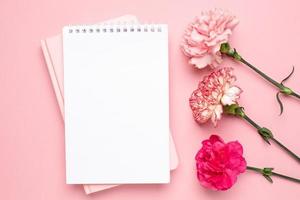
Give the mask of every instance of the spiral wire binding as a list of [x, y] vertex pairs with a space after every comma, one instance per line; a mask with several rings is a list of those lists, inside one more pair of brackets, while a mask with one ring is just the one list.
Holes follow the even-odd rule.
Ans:
[[98, 25], [87, 25], [73, 26], [68, 28], [68, 33], [112, 33], [131, 32], [162, 32], [162, 28], [160, 25], [152, 24], [147, 24], [129, 23], [125, 23], [118, 22], [111, 24], [107, 23], [103, 23]]

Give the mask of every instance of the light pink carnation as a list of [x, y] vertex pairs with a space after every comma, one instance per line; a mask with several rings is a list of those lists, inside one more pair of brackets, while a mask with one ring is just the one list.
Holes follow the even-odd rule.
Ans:
[[222, 61], [222, 57], [220, 51], [220, 45], [223, 43], [228, 42], [229, 37], [232, 33], [232, 31], [238, 23], [238, 19], [234, 16], [227, 12], [220, 9], [215, 9], [205, 12], [204, 12], [191, 23], [185, 32], [183, 45], [182, 43], [181, 47], [184, 54], [190, 58], [189, 63], [200, 69], [209, 66], [213, 68], [217, 67]]
[[198, 179], [203, 186], [214, 190], [226, 190], [232, 187], [235, 183], [239, 174], [245, 172], [246, 168], [246, 161], [243, 155], [243, 148], [241, 144], [237, 141], [226, 143], [223, 140], [223, 139], [216, 135], [212, 135], [209, 139], [202, 141], [202, 148], [198, 152], [195, 158], [196, 160], [197, 175]]
[[238, 86], [233, 85], [236, 79], [236, 78], [233, 74], [233, 68], [222, 68], [214, 71], [209, 75], [204, 77], [204, 79], [199, 83], [198, 87], [192, 94], [189, 100], [189, 103], [192, 110], [195, 121], [199, 123], [199, 124], [204, 123], [210, 119], [216, 127], [217, 121], [221, 119], [221, 115], [223, 111], [223, 106], [235, 104], [239, 98], [242, 91]]

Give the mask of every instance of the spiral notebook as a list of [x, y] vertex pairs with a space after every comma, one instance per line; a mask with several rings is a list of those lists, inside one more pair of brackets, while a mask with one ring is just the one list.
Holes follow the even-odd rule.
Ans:
[[[41, 40], [41, 46], [46, 63], [48, 69], [51, 82], [55, 93], [59, 108], [61, 112], [62, 117], [64, 120], [64, 100], [63, 73], [62, 40], [62, 36], [63, 35], [60, 34]], [[138, 24], [139, 22], [136, 16], [130, 15], [126, 15], [108, 20], [97, 24], [104, 24], [102, 23], [109, 24], [115, 23], [119, 24], [121, 23], [130, 24]], [[99, 184], [84, 184], [83, 187], [86, 194], [90, 194], [93, 193], [114, 187], [119, 185]], [[170, 170], [175, 170], [178, 165], [178, 157], [173, 139], [171, 132], [170, 133]]]
[[153, 183], [168, 183], [170, 174], [169, 157], [169, 121], [168, 78], [168, 34], [166, 25], [134, 25], [102, 25], [80, 26], [68, 26], [63, 29], [64, 78], [65, 106], [65, 131], [66, 153], [66, 171], [68, 184], [108, 184]]

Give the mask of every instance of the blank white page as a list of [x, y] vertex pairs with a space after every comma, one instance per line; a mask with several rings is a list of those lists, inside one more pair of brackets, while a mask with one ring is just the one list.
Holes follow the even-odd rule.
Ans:
[[72, 26], [64, 27], [63, 32], [65, 111], [66, 175], [68, 184], [114, 184], [147, 183], [168, 183], [170, 174], [169, 159], [169, 110], [168, 69], [168, 36], [167, 25], [94, 25], [90, 26]]

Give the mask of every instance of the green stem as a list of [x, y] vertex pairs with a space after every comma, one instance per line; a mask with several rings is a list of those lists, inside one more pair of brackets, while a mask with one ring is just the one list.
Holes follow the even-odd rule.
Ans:
[[244, 119], [256, 129], [258, 134], [263, 138], [263, 140], [269, 144], [271, 144], [269, 140], [274, 137], [273, 136], [272, 132], [269, 129], [262, 127], [255, 122], [249, 117], [244, 113], [243, 117], [242, 118]]
[[245, 114], [243, 118], [250, 124], [258, 130], [261, 128], [260, 126]]
[[284, 150], [292, 157], [298, 162], [300, 163], [300, 157], [298, 156], [284, 145], [274, 137], [272, 133], [269, 129], [262, 127], [261, 127], [245, 114], [244, 115], [243, 119], [244, 119], [250, 124], [257, 129], [258, 132], [263, 139], [270, 144], [269, 141], [270, 140], [277, 144], [278, 146]]
[[240, 59], [240, 63], [241, 62], [249, 67], [260, 75], [265, 79], [271, 83], [275, 86], [280, 90], [282, 90], [284, 86], [281, 85], [281, 84], [274, 80], [270, 77], [268, 76], [257, 68], [255, 67], [251, 64], [241, 57]]
[[248, 116], [246, 114], [244, 111], [244, 108], [240, 106], [237, 104], [231, 104], [233, 105], [225, 106], [224, 107], [224, 113], [231, 115], [237, 116], [245, 120], [256, 129], [258, 134], [263, 138], [263, 140], [269, 144], [271, 144], [270, 141], [274, 142], [275, 143], [284, 150], [292, 157], [300, 163], [300, 157], [298, 156], [290, 150], [284, 145], [276, 139], [273, 135], [272, 131], [267, 128], [263, 127], [262, 127], [259, 125]]
[[272, 172], [272, 176], [273, 175], [283, 178], [296, 182], [300, 183], [300, 179], [298, 179], [291, 177], [281, 174], [274, 172]]
[[256, 167], [248, 166], [247, 165], [247, 170], [251, 170], [256, 172], [261, 173], [262, 169]]
[[293, 91], [291, 95], [300, 99], [300, 95], [294, 92]]
[[299, 162], [300, 162], [300, 157], [298, 156], [290, 150], [280, 142], [273, 137], [269, 139], [271, 139], [271, 140], [283, 149], [291, 156], [296, 160]]
[[244, 59], [245, 58], [240, 57], [239, 61], [246, 65], [263, 77], [265, 79], [278, 88], [280, 92], [285, 94], [287, 95], [291, 95], [299, 99], [300, 99], [300, 95], [294, 92], [294, 91], [287, 87], [283, 85], [283, 84], [276, 81], [261, 71], [257, 68], [255, 67]]
[[[299, 99], [300, 99], [300, 95], [296, 93], [291, 89], [285, 86], [284, 86], [282, 82], [280, 83], [276, 81], [257, 68], [244, 59], [236, 50], [237, 49], [232, 49], [229, 44], [230, 43], [223, 43], [222, 45], [221, 43], [220, 51], [221, 53], [230, 57], [231, 57], [236, 60], [239, 61], [247, 66], [253, 70], [261, 76], [266, 80], [272, 84], [279, 89], [280, 92], [287, 95], [291, 95]], [[287, 77], [289, 78], [291, 74]]]
[[247, 166], [247, 170], [253, 171], [261, 174], [264, 176], [269, 176], [267, 177], [275, 176], [286, 179], [290, 181], [297, 182], [295, 183], [300, 183], [300, 179], [295, 178], [275, 172], [271, 171], [274, 169], [270, 168], [263, 168], [263, 169], [255, 167], [249, 166]]

